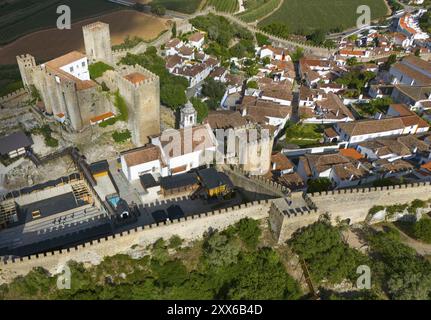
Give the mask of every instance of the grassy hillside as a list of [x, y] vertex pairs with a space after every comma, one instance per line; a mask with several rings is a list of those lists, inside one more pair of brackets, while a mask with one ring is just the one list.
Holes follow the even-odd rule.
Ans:
[[273, 23], [281, 23], [287, 25], [291, 33], [309, 34], [317, 29], [322, 29], [327, 31], [337, 29], [342, 30], [354, 26], [358, 17], [356, 11], [359, 5], [367, 5], [371, 8], [372, 20], [387, 15], [387, 8], [383, 0], [284, 0], [282, 7], [271, 16], [261, 21], [260, 26], [264, 26]]

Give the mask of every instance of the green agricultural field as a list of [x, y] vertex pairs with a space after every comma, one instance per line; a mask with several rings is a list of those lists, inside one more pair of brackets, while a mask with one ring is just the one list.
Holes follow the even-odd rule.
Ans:
[[219, 11], [228, 12], [232, 13], [238, 11], [239, 7], [238, 1], [236, 0], [210, 0], [207, 2], [207, 6], [213, 6]]
[[273, 23], [281, 23], [287, 25], [291, 33], [308, 34], [312, 33], [315, 29], [322, 29], [326, 31], [335, 30], [343, 30], [354, 26], [358, 17], [356, 10], [361, 5], [368, 5], [371, 9], [372, 19], [376, 19], [384, 16], [388, 13], [388, 9], [385, 4], [384, 0], [285, 0], [280, 9], [269, 17], [260, 22], [259, 26], [264, 26]]
[[282, 0], [252, 0], [247, 2], [246, 11], [239, 14], [238, 15], [241, 19], [247, 22], [253, 22], [262, 18], [274, 11]]
[[72, 23], [88, 17], [98, 16], [124, 7], [104, 0], [15, 0], [17, 1], [2, 3], [0, 6], [0, 45], [8, 43], [24, 35], [38, 30], [56, 27], [56, 22], [59, 16], [57, 13], [57, 7], [60, 5], [68, 5], [71, 9]]
[[163, 5], [166, 9], [180, 12], [188, 14], [193, 13], [197, 10], [202, 0], [154, 0], [150, 3]]

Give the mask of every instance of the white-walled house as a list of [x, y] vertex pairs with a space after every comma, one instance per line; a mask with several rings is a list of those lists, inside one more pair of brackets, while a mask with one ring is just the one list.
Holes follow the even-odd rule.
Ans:
[[431, 85], [431, 63], [420, 58], [412, 55], [413, 56], [406, 56], [403, 60], [392, 65], [389, 72], [392, 77], [392, 84], [403, 84], [411, 86], [420, 86]]
[[141, 175], [148, 174], [158, 174], [163, 175], [161, 153], [159, 147], [151, 144], [143, 147], [127, 151], [122, 153], [120, 157], [122, 170], [123, 173], [129, 181], [138, 180]]
[[334, 127], [335, 131], [339, 134], [341, 140], [344, 141], [349, 142], [349, 144], [357, 144], [361, 142], [381, 137], [397, 136], [401, 135], [422, 133], [429, 131], [429, 124], [417, 115], [410, 115], [410, 116], [386, 118], [377, 120], [367, 120], [342, 123], [336, 123]]
[[151, 143], [143, 147], [123, 152], [120, 157], [122, 172], [129, 181], [133, 181], [139, 179], [141, 175], [150, 174], [164, 177], [177, 174], [184, 173], [190, 170], [207, 164], [211, 164], [217, 145], [217, 140], [208, 124], [176, 130], [172, 129], [166, 130], [159, 136], [151, 137]]
[[186, 172], [194, 168], [199, 167], [208, 163], [206, 157], [209, 159], [213, 156], [217, 146], [217, 140], [209, 125], [205, 123], [205, 125], [184, 128], [179, 130], [170, 129], [165, 131], [159, 136], [151, 138], [151, 143], [159, 147], [169, 175], [172, 175]]
[[79, 79], [83, 81], [87, 81], [90, 80], [90, 76], [88, 66], [88, 61], [87, 57], [83, 54], [77, 51], [73, 51], [69, 53], [58, 58], [41, 65], [44, 68], [46, 64], [51, 68], [58, 69], [71, 75], [74, 77]]
[[173, 38], [175, 39], [172, 39], [165, 44], [165, 56], [169, 56], [178, 54], [180, 48], [184, 46], [184, 42], [177, 38]]
[[195, 32], [188, 37], [188, 43], [189, 45], [198, 49], [201, 49], [205, 42], [205, 37], [203, 33], [199, 32]]
[[289, 55], [287, 50], [283, 48], [274, 47], [269, 45], [263, 45], [265, 46], [261, 47], [258, 54], [261, 60], [262, 59], [268, 56], [271, 60], [286, 61], [291, 61], [291, 57]]

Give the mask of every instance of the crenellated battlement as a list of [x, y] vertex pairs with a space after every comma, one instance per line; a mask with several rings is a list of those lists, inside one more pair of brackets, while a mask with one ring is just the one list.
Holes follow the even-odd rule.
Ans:
[[[336, 190], [319, 192], [315, 193], [309, 193], [308, 195], [311, 197], [319, 197], [331, 195], [347, 194], [356, 193], [368, 193], [379, 192], [398, 189], [405, 189], [414, 188], [422, 186], [431, 186], [431, 181], [424, 182], [420, 182], [403, 184], [397, 185], [377, 187], [358, 188], [344, 189], [340, 189]], [[430, 196], [431, 199], [431, 193]]]
[[[268, 215], [270, 203], [269, 199], [247, 203], [226, 208], [188, 216], [170, 221], [141, 226], [130, 230], [118, 233], [69, 248], [52, 251], [18, 258], [10, 257], [4, 257], [3, 261], [3, 265], [15, 265], [25, 264], [30, 261], [40, 261], [43, 267], [44, 258], [55, 258], [56, 261], [68, 261], [72, 254], [80, 252], [85, 249], [90, 250], [98, 250], [102, 246], [106, 244], [111, 252], [114, 254], [116, 244], [126, 238], [133, 239], [126, 247], [130, 247], [138, 239], [145, 236], [147, 232], [157, 231], [155, 234], [157, 239], [164, 236], [164, 228], [171, 226], [172, 232], [168, 235], [180, 234], [187, 239], [187, 232], [183, 233], [180, 231], [192, 222], [199, 222], [208, 218], [213, 220], [217, 217], [222, 217], [222, 219], [216, 219], [223, 225], [230, 225], [249, 215], [253, 215], [250, 210], [260, 208], [256, 213], [257, 217], [263, 217]], [[169, 203], [179, 203], [188, 197], [181, 197], [173, 200], [168, 200], [158, 204]], [[197, 235], [201, 236], [207, 229], [206, 224], [202, 223], [203, 228], [200, 227]], [[148, 205], [148, 207], [156, 206], [157, 202]], [[213, 226], [217, 228], [217, 223]]]
[[[157, 84], [159, 80], [158, 76], [150, 71], [139, 65], [132, 66], [125, 66], [118, 70], [119, 75], [118, 80], [123, 83], [129, 88], [133, 90], [139, 89], [145, 85], [153, 84]], [[140, 73], [147, 79], [136, 82], [132, 82], [125, 77], [127, 76], [134, 73]]]

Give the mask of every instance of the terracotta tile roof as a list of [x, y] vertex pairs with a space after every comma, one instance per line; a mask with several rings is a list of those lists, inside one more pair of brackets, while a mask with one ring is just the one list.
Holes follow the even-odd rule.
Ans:
[[339, 136], [339, 134], [331, 127], [329, 128], [324, 129], [324, 134], [329, 138], [334, 138]]
[[397, 137], [397, 140], [402, 143], [408, 148], [412, 151], [415, 151], [416, 148], [416, 152], [427, 152], [431, 151], [431, 146], [416, 137], [417, 136], [411, 135], [405, 135], [407, 136], [403, 136]]
[[190, 48], [186, 46], [181, 46], [183, 47], [179, 48], [178, 52], [183, 55], [185, 56], [189, 56], [193, 54], [194, 50], [193, 48]]
[[276, 82], [272, 81], [267, 83], [260, 81], [259, 82], [259, 87], [262, 91], [261, 95], [262, 97], [266, 97], [283, 100], [290, 101], [292, 101], [293, 97], [292, 91], [291, 88], [291, 83], [287, 81], [285, 82]]
[[184, 62], [184, 58], [183, 58], [178, 55], [170, 55], [166, 60], [166, 67], [170, 69], [178, 65], [178, 64], [182, 64]]
[[90, 80], [81, 80], [78, 78], [58, 68], [52, 68], [48, 65], [46, 65], [46, 70], [54, 74], [64, 81], [66, 81], [74, 83], [77, 91], [89, 89], [97, 86], [97, 85], [94, 81]]
[[402, 157], [411, 155], [411, 150], [401, 142], [395, 139], [387, 138], [382, 138], [374, 140], [362, 142], [358, 145], [367, 148], [373, 151], [379, 157], [392, 154], [395, 154]]
[[417, 33], [417, 31], [409, 26], [408, 23], [411, 16], [410, 14], [405, 14], [404, 16], [399, 19], [399, 23], [400, 27], [408, 32], [413, 35]]
[[422, 165], [421, 166], [422, 169], [425, 169], [431, 172], [431, 161]]
[[413, 116], [388, 118], [377, 120], [374, 119], [342, 123], [338, 124], [339, 128], [351, 136], [355, 136], [382, 132], [398, 130], [404, 129], [407, 125], [408, 126], [418, 125], [418, 127], [423, 128], [429, 127], [428, 123], [423, 119], [416, 115], [411, 115]]
[[292, 108], [290, 106], [286, 106], [275, 103], [271, 101], [267, 101], [254, 97], [247, 97], [247, 99], [243, 99], [243, 101], [239, 109], [246, 112], [247, 116], [250, 116], [254, 121], [258, 123], [263, 124], [267, 123], [269, 117], [276, 118], [284, 119], [290, 116], [292, 112]]
[[273, 52], [274, 54], [279, 55], [287, 55], [288, 53], [288, 51], [287, 50], [283, 48], [275, 47], [269, 45], [265, 45], [262, 47], [262, 51], [263, 49], [267, 49]]
[[[209, 125], [200, 125], [192, 128], [191, 131], [186, 132], [191, 132], [190, 137], [192, 139], [190, 147], [185, 140], [184, 134], [185, 130], [190, 130], [190, 128], [186, 129], [181, 129], [177, 130], [171, 129], [165, 130], [163, 134], [160, 137], [160, 142], [163, 149], [164, 149], [170, 144], [172, 144], [172, 141], [177, 141], [181, 143], [181, 150], [177, 150], [174, 148], [169, 150], [168, 157], [173, 157], [175, 152], [180, 152], [179, 156], [180, 155], [184, 155], [189, 153], [196, 152], [197, 146], [201, 150], [210, 148], [216, 146], [216, 141], [213, 141], [214, 136]], [[170, 139], [163, 139], [168, 141], [162, 141], [163, 136]], [[185, 149], [185, 143], [189, 148], [190, 149]]]
[[342, 119], [347, 117], [351, 119], [355, 119], [353, 115], [350, 110], [346, 107], [338, 96], [332, 92], [329, 92], [326, 99], [316, 102], [316, 106], [321, 109], [324, 113], [324, 118], [328, 119], [331, 118]]
[[196, 33], [191, 34], [188, 38], [189, 41], [198, 42], [204, 38], [204, 34], [203, 34], [199, 32], [194, 32]]
[[415, 86], [396, 84], [398, 85], [395, 85], [396, 90], [409, 97], [415, 101], [424, 100], [429, 100], [429, 99], [431, 95], [431, 86]]
[[141, 82], [146, 80], [147, 78], [144, 74], [137, 72], [133, 72], [133, 73], [126, 75], [123, 77], [132, 83], [137, 84]]
[[130, 167], [149, 162], [159, 160], [161, 160], [161, 154], [160, 149], [156, 146], [150, 144], [143, 147], [125, 152], [121, 155], [125, 157], [124, 158], [128, 167]]
[[295, 190], [304, 188], [305, 184], [302, 178], [298, 173], [294, 172], [294, 173], [285, 174], [279, 177], [277, 181], [279, 183], [288, 188], [292, 190]]
[[359, 160], [365, 157], [360, 153], [354, 149], [352, 148], [347, 148], [345, 149], [340, 149], [340, 154], [344, 156], [355, 160]]
[[306, 157], [304, 156], [300, 156], [298, 165], [301, 164], [302, 164], [305, 173], [307, 177], [312, 177], [313, 175], [311, 170], [310, 165]]
[[102, 114], [94, 117], [90, 119], [90, 122], [95, 123], [100, 122], [98, 121], [103, 121], [107, 119], [111, 118], [115, 116], [115, 114], [111, 112], [107, 112], [107, 113]]
[[210, 74], [209, 76], [214, 78], [215, 77], [220, 77], [226, 73], [228, 71], [223, 67], [216, 67]]
[[414, 115], [415, 113], [408, 108], [409, 107], [404, 104], [391, 104], [389, 107], [398, 113], [398, 115], [403, 117], [404, 116]]
[[344, 49], [340, 50], [340, 52], [341, 55], [346, 55], [361, 56], [365, 56], [366, 51], [361, 50], [348, 49]]
[[282, 171], [290, 169], [293, 169], [294, 167], [293, 163], [283, 154], [279, 152], [274, 154], [271, 157], [271, 163], [272, 165], [275, 164], [275, 168], [273, 167], [272, 166], [272, 170], [278, 170]]
[[305, 157], [308, 161], [311, 169], [312, 166], [316, 171], [320, 173], [325, 171], [331, 168], [336, 165], [341, 164], [347, 164], [351, 162], [348, 158], [344, 156], [339, 153], [336, 153], [332, 154], [306, 154]]
[[165, 44], [165, 48], [174, 48], [180, 44], [181, 40], [177, 38], [174, 38], [172, 39]]
[[228, 111], [221, 110], [219, 111], [210, 111], [206, 119], [204, 119], [203, 123], [208, 123], [213, 130], [217, 129], [238, 128], [247, 124], [247, 120], [243, 117], [242, 117], [240, 113], [236, 111]]
[[364, 169], [358, 161], [354, 161], [348, 163], [338, 164], [333, 167], [333, 169], [337, 177], [341, 180], [358, 180], [363, 178], [370, 174], [369, 173], [368, 171]]
[[384, 159], [380, 159], [377, 164], [378, 166], [378, 171], [383, 172], [400, 172], [404, 171], [411, 170], [415, 167], [414, 166], [408, 162], [404, 160], [400, 159], [390, 162], [388, 160]]
[[71, 63], [81, 59], [86, 58], [86, 55], [83, 54], [77, 51], [73, 51], [66, 54], [55, 59], [49, 61], [45, 63], [45, 64], [51, 68], [55, 69], [60, 68]]
[[413, 79], [420, 85], [430, 85], [431, 83], [431, 77], [424, 74], [414, 69], [407, 65], [402, 62], [399, 62], [392, 65], [391, 69], [395, 69], [402, 74], [409, 77], [409, 78]]

